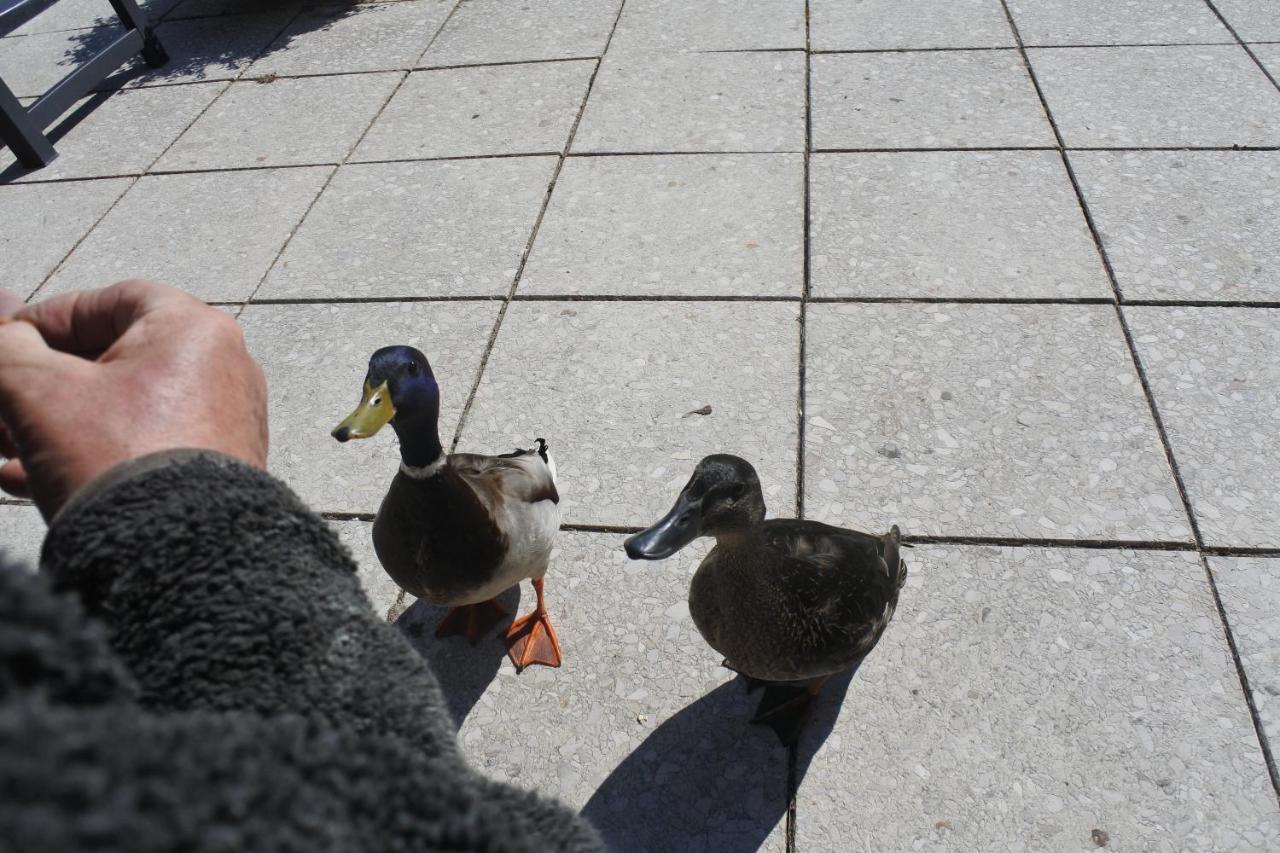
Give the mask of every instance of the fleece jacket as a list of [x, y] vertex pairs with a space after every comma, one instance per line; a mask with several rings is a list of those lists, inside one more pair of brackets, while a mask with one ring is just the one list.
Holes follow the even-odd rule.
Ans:
[[603, 849], [593, 829], [553, 800], [481, 777], [461, 757], [447, 707], [428, 666], [394, 627], [378, 620], [360, 587], [352, 559], [328, 526], [282, 484], [263, 472], [217, 454], [185, 452], [153, 457], [114, 471], [80, 494], [52, 520], [37, 574], [7, 563], [0, 565], [0, 851], [582, 851]]

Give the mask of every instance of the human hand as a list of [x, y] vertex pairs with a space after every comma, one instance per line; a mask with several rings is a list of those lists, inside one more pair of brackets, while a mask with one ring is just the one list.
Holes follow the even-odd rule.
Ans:
[[157, 451], [191, 447], [217, 451], [265, 468], [268, 443], [265, 377], [247, 350], [239, 327], [233, 317], [171, 287], [141, 280], [127, 280], [102, 289], [70, 293], [27, 307], [11, 293], [0, 291], [0, 315], [12, 315], [12, 321], [0, 325], [0, 419], [4, 426], [0, 449], [9, 460], [0, 468], [0, 490], [33, 498], [47, 520], [81, 488], [116, 465]]

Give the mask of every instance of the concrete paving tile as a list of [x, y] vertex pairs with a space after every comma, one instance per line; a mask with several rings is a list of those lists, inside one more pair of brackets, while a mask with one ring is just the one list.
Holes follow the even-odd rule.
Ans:
[[14, 560], [31, 569], [37, 568], [47, 527], [39, 512], [33, 505], [0, 505], [0, 550], [7, 559]]
[[1280, 44], [1254, 44], [1249, 47], [1272, 76], [1280, 81]]
[[517, 5], [500, 0], [470, 0], [459, 6], [423, 59], [425, 65], [453, 65], [591, 57], [602, 56], [622, 0], [528, 0]]
[[496, 155], [518, 153], [562, 153], [581, 107], [595, 62], [576, 61], [422, 71], [411, 73], [386, 107], [352, 157], [356, 160], [375, 160]]
[[627, 0], [609, 47], [610, 54], [639, 50], [685, 50], [708, 51], [800, 49], [805, 47], [805, 6], [803, 0], [761, 0], [748, 4], [722, 0], [692, 4], [681, 0]]
[[1209, 557], [1209, 562], [1234, 640], [1250, 686], [1254, 703], [1273, 751], [1280, 742], [1280, 619], [1280, 560], [1264, 558], [1228, 557]]
[[[474, 648], [457, 639], [438, 641], [431, 635], [442, 611], [417, 602], [397, 622], [429, 661], [460, 723], [459, 742], [473, 765], [484, 774], [554, 796], [582, 813], [598, 828], [613, 851], [764, 850], [779, 853], [785, 849], [786, 755], [770, 731], [748, 724], [756, 699], [725, 669], [694, 628], [686, 604], [689, 579], [707, 548], [696, 546], [659, 565], [627, 561], [618, 535], [562, 532], [547, 577], [547, 605], [564, 651], [562, 668], [533, 667], [516, 676], [495, 633]], [[510, 595], [512, 609], [526, 610], [531, 593], [525, 585], [523, 606]]]
[[[179, 0], [165, 16], [166, 21], [216, 16], [233, 16], [263, 12], [263, 4], [261, 0]], [[276, 10], [296, 12], [304, 5], [304, 0], [273, 0], [271, 7]]]
[[[16, 96], [40, 97], [97, 52], [125, 33], [123, 27], [114, 24], [102, 27], [64, 32], [44, 33], [15, 38], [0, 39], [0, 77]], [[111, 7], [104, 2], [106, 9]]]
[[1082, 48], [1032, 49], [1028, 53], [1052, 113], [1067, 146], [1098, 147], [1280, 145], [1280, 94], [1239, 46], [1212, 45], [1191, 47]]
[[44, 295], [96, 287], [132, 276], [167, 282], [207, 301], [243, 301], [251, 295], [329, 175], [330, 166], [151, 176], [142, 177], [65, 262], [40, 294]]
[[1016, 51], [996, 51], [816, 55], [811, 59], [812, 138], [814, 148], [885, 148], [1012, 147], [1053, 145], [1055, 140], [1029, 76]]
[[401, 594], [401, 590], [380, 565], [372, 546], [372, 522], [357, 520], [330, 521], [331, 526], [351, 553], [357, 564], [359, 581], [377, 615], [384, 620], [391, 614]]
[[572, 148], [578, 152], [803, 151], [805, 130], [804, 57], [797, 53], [722, 53], [676, 54], [635, 52], [604, 59]]
[[[650, 524], [667, 511], [699, 459], [712, 452], [733, 452], [750, 460], [759, 472], [767, 501], [775, 514], [791, 514], [795, 502], [798, 311], [796, 304], [720, 302], [515, 302], [510, 306], [462, 434], [461, 451], [500, 452], [546, 437], [557, 460], [564, 522], [624, 525]], [[710, 415], [692, 414], [711, 405]]]
[[325, 74], [407, 68], [417, 61], [455, 4], [454, 0], [413, 0], [409, 2], [344, 4], [304, 9], [248, 72], [249, 76], [268, 74]]
[[1015, 47], [1016, 41], [999, 0], [952, 0], [944, 4], [928, 0], [864, 0], [852, 4], [843, 0], [810, 0], [810, 41], [813, 50], [869, 50], [935, 48]]
[[442, 389], [441, 438], [449, 442], [476, 374], [500, 305], [492, 302], [284, 305], [248, 305], [240, 317], [251, 352], [263, 365], [269, 384], [271, 431], [269, 469], [292, 487], [316, 511], [375, 512], [400, 463], [393, 432], [388, 430], [369, 440], [339, 445], [329, 431], [358, 404], [369, 355], [382, 346], [402, 343], [416, 346], [427, 354]]
[[276, 36], [289, 19], [291, 11], [271, 10], [265, 14], [191, 19], [162, 23], [156, 31], [171, 59], [164, 67], [152, 69], [138, 57], [104, 82], [104, 89], [118, 84], [135, 87], [207, 80], [230, 80], [238, 78], [244, 70]]
[[1280, 244], [1273, 238], [1280, 219], [1280, 153], [1276, 152], [1071, 152], [1070, 157], [1124, 295], [1133, 299], [1280, 300]]
[[803, 284], [803, 160], [799, 154], [755, 154], [751, 155], [678, 155], [569, 158], [562, 170], [521, 281], [521, 294], [661, 295], [763, 295], [800, 296]]
[[1210, 545], [1280, 547], [1280, 534], [1274, 522], [1280, 512], [1280, 461], [1275, 452], [1275, 412], [1280, 409], [1280, 367], [1274, 355], [1280, 350], [1280, 310], [1212, 308], [1135, 308], [1124, 309], [1205, 542]]
[[[1107, 849], [1159, 851], [1263, 851], [1280, 846], [1280, 814], [1203, 571], [1194, 555], [1182, 553], [922, 545], [907, 554], [911, 572], [893, 624], [849, 686], [841, 708], [826, 696], [801, 744], [801, 767], [808, 763], [797, 797], [796, 850], [922, 850], [1083, 851], [1100, 849], [1094, 833], [1105, 833]], [[816, 736], [833, 728], [819, 749]]]
[[1214, 4], [1244, 41], [1280, 41], [1280, 18], [1272, 0], [1214, 0]]
[[[61, 0], [13, 32], [13, 35], [25, 35], [41, 33], [60, 32], [97, 27], [115, 24], [120, 20], [107, 0]], [[151, 22], [157, 21], [168, 11], [178, 4], [179, 0], [143, 0], [137, 4]]]
[[1188, 522], [1114, 310], [1108, 306], [863, 304], [810, 306], [807, 322], [806, 375], [806, 514], [819, 521], [879, 531], [896, 522], [909, 534], [1189, 541]]
[[0, 155], [0, 183], [15, 180], [45, 180], [138, 174], [147, 169], [226, 87], [227, 83], [207, 83], [124, 91], [112, 95], [100, 94], [82, 100], [53, 130], [66, 127], [71, 120], [81, 119], [53, 141], [59, 156], [52, 164], [38, 170], [25, 170], [6, 149]]
[[1010, 11], [1026, 45], [1107, 45], [1122, 44], [1235, 43], [1235, 39], [1203, 0], [1047, 0], [1011, 0]]
[[811, 284], [815, 296], [940, 297], [1112, 297], [1110, 284], [1058, 152], [1052, 151], [952, 152], [821, 154], [812, 156], [810, 172], [811, 246]]
[[297, 298], [507, 295], [544, 198], [557, 158], [547, 157], [348, 165], [339, 170], [268, 276], [259, 296]]
[[0, 280], [5, 288], [26, 297], [30, 296], [56, 266], [130, 185], [129, 179], [0, 186]]
[[227, 92], [191, 127], [155, 165], [159, 170], [177, 170], [338, 163], [352, 148], [400, 80], [400, 74], [391, 72], [275, 80], [265, 84], [247, 80], [231, 84]]

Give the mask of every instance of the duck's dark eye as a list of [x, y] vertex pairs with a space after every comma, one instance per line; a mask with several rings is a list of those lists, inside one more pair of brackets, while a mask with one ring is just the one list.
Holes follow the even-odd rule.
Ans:
[[414, 376], [418, 375], [419, 369], [416, 361], [411, 360], [408, 364], [408, 369], [409, 375]]
[[735, 501], [739, 500], [744, 496], [746, 488], [744, 484], [740, 483], [734, 483], [729, 490], [729, 496], [730, 500]]

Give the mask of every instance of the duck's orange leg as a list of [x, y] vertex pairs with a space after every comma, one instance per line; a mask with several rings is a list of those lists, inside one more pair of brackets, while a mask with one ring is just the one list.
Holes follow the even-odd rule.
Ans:
[[463, 605], [451, 609], [436, 629], [435, 636], [441, 638], [463, 633], [473, 646], [509, 614], [504, 606], [495, 598], [470, 605]]
[[537, 596], [536, 607], [531, 613], [514, 621], [505, 635], [509, 644], [508, 654], [518, 672], [532, 664], [541, 664], [558, 668], [561, 664], [561, 650], [556, 633], [550, 622], [544, 603], [543, 578], [531, 581]]

